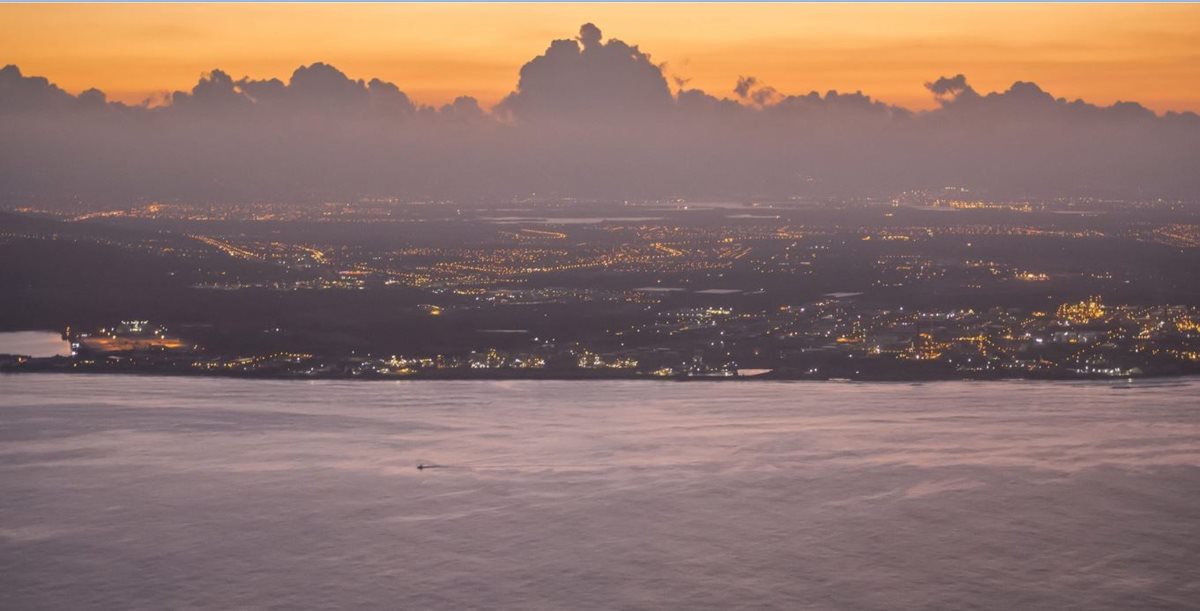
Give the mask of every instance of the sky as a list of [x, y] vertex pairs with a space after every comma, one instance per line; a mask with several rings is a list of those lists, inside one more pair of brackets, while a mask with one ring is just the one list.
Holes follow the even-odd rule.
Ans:
[[0, 64], [17, 64], [25, 75], [43, 75], [72, 94], [94, 87], [106, 92], [109, 99], [134, 103], [193, 86], [200, 74], [219, 68], [236, 78], [287, 78], [297, 66], [320, 61], [332, 64], [353, 78], [378, 78], [395, 83], [417, 104], [439, 105], [468, 94], [488, 108], [515, 89], [519, 67], [545, 49], [548, 40], [572, 36], [582, 22], [595, 22], [608, 35], [639, 46], [668, 76], [715, 95], [730, 95], [739, 76], [754, 76], [760, 83], [786, 93], [859, 90], [883, 102], [921, 111], [938, 106], [923, 84], [943, 75], [966, 73], [979, 91], [1002, 90], [1018, 80], [1032, 81], [1058, 96], [1105, 105], [1131, 99], [1157, 111], [1200, 111], [1200, 5], [1096, 4], [451, 4], [380, 4], [0, 5]]
[[503, 202], [533, 197], [620, 200], [672, 197], [752, 199], [887, 196], [913, 190], [971, 189], [997, 197], [1166, 197], [1193, 200], [1200, 194], [1197, 8], [1177, 5], [493, 5], [131, 5], [0, 6], [0, 132], [0, 203], [162, 201], [341, 201], [385, 197]]

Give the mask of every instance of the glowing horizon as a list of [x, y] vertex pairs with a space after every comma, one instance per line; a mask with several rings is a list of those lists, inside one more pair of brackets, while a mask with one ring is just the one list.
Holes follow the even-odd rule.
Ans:
[[1015, 81], [1032, 81], [1056, 96], [1106, 105], [1118, 101], [1136, 101], [1156, 111], [1200, 111], [1200, 5], [977, 5], [581, 4], [229, 5], [0, 5], [0, 64], [16, 64], [25, 74], [43, 76], [74, 94], [95, 86], [114, 100], [135, 103], [176, 90], [189, 90], [202, 73], [219, 68], [237, 77], [286, 79], [296, 67], [319, 61], [332, 64], [355, 79], [377, 77], [395, 83], [419, 104], [441, 104], [467, 94], [489, 107], [515, 88], [520, 66], [544, 51], [551, 40], [574, 37], [581, 22], [594, 22], [609, 36], [638, 46], [664, 65], [666, 74], [717, 96], [730, 96], [738, 76], [750, 76], [785, 93], [860, 91], [882, 101], [919, 110], [936, 106], [923, 84], [940, 76], [964, 73], [979, 91], [1004, 90]]

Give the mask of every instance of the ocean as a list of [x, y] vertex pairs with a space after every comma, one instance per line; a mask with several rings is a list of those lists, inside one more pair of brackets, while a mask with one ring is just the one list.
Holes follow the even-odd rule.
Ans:
[[0, 376], [0, 609], [27, 609], [1134, 609], [1200, 608], [1200, 381], [852, 383], [824, 382], [413, 382], [285, 381], [33, 374]]

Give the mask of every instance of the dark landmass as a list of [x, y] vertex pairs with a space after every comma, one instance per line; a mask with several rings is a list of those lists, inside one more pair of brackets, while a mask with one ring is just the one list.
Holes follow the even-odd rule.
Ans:
[[360, 201], [319, 206], [146, 204], [121, 209], [54, 212], [15, 207], [0, 215], [0, 331], [56, 330], [75, 343], [75, 356], [59, 360], [7, 358], [4, 371], [76, 371], [295, 378], [544, 379], [856, 379], [889, 380], [1038, 378], [1071, 379], [1181, 375], [1200, 372], [1200, 214], [1192, 203], [1175, 201], [992, 200], [949, 189], [946, 193], [906, 193], [884, 200], [805, 200], [702, 203], [526, 201], [472, 207], [444, 202]]

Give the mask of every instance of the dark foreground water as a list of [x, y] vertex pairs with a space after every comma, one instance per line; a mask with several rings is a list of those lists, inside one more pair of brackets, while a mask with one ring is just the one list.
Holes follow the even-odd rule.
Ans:
[[[1085, 609], [1198, 608], [1200, 595], [1200, 381], [1134, 384], [1008, 383], [865, 384], [805, 383], [490, 382], [374, 383], [29, 375], [0, 377], [0, 609], [351, 608], [466, 609], [663, 609], [742, 608], [901, 609]], [[420, 472], [421, 461], [448, 465]]]

